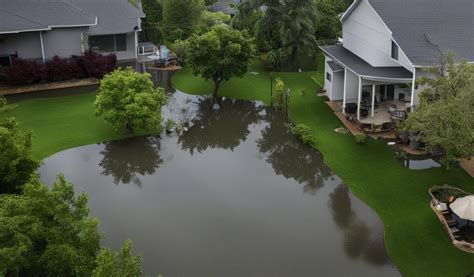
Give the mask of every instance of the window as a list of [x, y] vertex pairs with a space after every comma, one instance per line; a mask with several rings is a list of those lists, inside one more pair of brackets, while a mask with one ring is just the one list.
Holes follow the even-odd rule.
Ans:
[[391, 58], [396, 59], [394, 60], [398, 60], [398, 55], [399, 49], [397, 44], [393, 41], [392, 40], [391, 49]]
[[91, 49], [95, 48], [100, 52], [115, 52], [126, 51], [126, 35], [124, 34], [121, 34], [117, 35], [105, 35], [93, 36], [89, 37], [89, 46]]
[[332, 75], [330, 73], [326, 73], [326, 80], [330, 82], [332, 81]]
[[116, 47], [116, 52], [122, 51], [126, 51], [127, 50], [126, 39], [126, 35], [124, 34], [118, 34], [120, 35], [115, 35]]

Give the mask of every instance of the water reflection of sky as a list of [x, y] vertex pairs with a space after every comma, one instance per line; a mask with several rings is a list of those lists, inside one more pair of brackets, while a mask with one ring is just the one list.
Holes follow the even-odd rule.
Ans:
[[184, 135], [141, 138], [87, 146], [63, 151], [46, 160], [40, 171], [43, 180], [50, 184], [58, 172], [63, 172], [68, 180], [74, 183], [77, 191], [87, 191], [92, 214], [102, 220], [101, 228], [107, 234], [103, 244], [116, 248], [127, 238], [133, 239], [135, 249], [143, 254], [144, 274], [172, 276], [387, 276], [399, 275], [387, 257], [383, 241], [383, 226], [375, 214], [355, 197], [323, 163], [319, 153], [299, 143], [284, 126], [282, 118], [265, 110], [261, 105], [246, 101], [224, 100], [220, 111], [214, 111], [210, 102], [204, 98], [195, 98], [190, 102], [181, 95], [175, 94], [174, 110], [184, 99], [193, 115], [193, 126]]

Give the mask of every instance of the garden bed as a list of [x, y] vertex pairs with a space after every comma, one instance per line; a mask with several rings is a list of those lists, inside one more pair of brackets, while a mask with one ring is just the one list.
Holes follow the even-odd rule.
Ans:
[[94, 78], [87, 78], [83, 79], [71, 80], [55, 82], [39, 83], [25, 85], [21, 85], [0, 87], [0, 95], [9, 95], [25, 93], [37, 92], [41, 91], [59, 89], [77, 87], [95, 85], [99, 83], [98, 79]]
[[450, 196], [457, 198], [466, 196], [470, 194], [463, 190], [458, 188], [446, 185], [441, 186], [435, 186], [429, 189], [429, 193], [432, 198], [432, 201], [430, 201], [430, 206], [442, 224], [444, 228], [448, 234], [453, 245], [457, 248], [465, 252], [472, 253], [474, 254], [474, 243], [466, 241], [459, 237], [455, 235], [456, 230], [453, 233], [453, 229], [457, 229], [451, 225], [450, 226], [450, 221], [453, 221], [452, 212], [447, 208], [445, 203], [447, 203]]

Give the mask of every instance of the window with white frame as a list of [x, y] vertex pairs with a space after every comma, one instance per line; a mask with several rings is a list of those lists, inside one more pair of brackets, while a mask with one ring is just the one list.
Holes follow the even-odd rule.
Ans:
[[332, 81], [332, 75], [331, 74], [327, 72], [326, 75], [326, 80], [330, 82]]
[[119, 34], [115, 35], [105, 35], [89, 36], [89, 47], [92, 49], [96, 49], [100, 52], [116, 52], [127, 51], [126, 34]]

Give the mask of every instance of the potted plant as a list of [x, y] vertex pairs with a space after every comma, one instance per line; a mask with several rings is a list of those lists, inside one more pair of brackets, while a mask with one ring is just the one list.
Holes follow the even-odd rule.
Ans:
[[176, 126], [176, 122], [174, 120], [170, 119], [168, 119], [165, 124], [165, 130], [167, 134], [172, 134]]
[[410, 147], [413, 149], [418, 149], [420, 146], [420, 137], [419, 133], [409, 133]]

